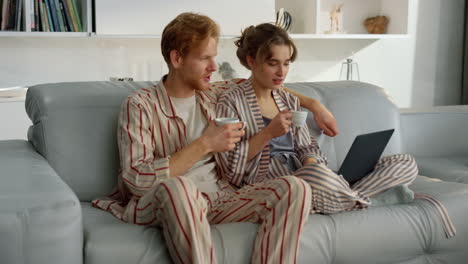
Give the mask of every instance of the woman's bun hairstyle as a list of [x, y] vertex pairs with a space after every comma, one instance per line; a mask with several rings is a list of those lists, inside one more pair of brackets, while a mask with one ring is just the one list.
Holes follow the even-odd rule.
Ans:
[[285, 30], [279, 27], [269, 23], [265, 23], [255, 26], [250, 26], [243, 30], [240, 37], [235, 42], [237, 49], [236, 54], [240, 61], [240, 63], [248, 69], [250, 69], [247, 62], [247, 55], [257, 60], [264, 61], [268, 59], [272, 56], [271, 51], [271, 45], [285, 45], [290, 47], [291, 51], [291, 61], [295, 60], [297, 56], [297, 49], [294, 43]]

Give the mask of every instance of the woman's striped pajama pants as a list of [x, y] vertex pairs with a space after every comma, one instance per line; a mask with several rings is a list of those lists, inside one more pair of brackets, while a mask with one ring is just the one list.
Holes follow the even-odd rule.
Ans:
[[[414, 181], [418, 173], [417, 165], [413, 157], [407, 154], [400, 154], [383, 157], [379, 160], [372, 172], [351, 186], [342, 176], [337, 174], [331, 170], [324, 164], [309, 164], [299, 169], [292, 174], [304, 180], [310, 185], [312, 192], [312, 206], [311, 213], [316, 213], [331, 214], [345, 211], [362, 209], [368, 207], [370, 202], [369, 198], [398, 185], [408, 185]], [[447, 237], [451, 237], [455, 235], [455, 229], [445, 208], [440, 202], [430, 196], [426, 195], [416, 194], [416, 198], [423, 199], [431, 203], [436, 209], [442, 220]]]

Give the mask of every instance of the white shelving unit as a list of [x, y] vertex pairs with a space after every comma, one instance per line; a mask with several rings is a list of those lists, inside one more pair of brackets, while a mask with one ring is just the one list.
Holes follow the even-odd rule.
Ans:
[[[201, 12], [215, 19], [220, 25], [223, 40], [238, 37], [241, 29], [249, 25], [274, 21], [276, 11], [282, 7], [292, 15], [292, 26], [290, 32], [291, 36], [296, 39], [385, 39], [408, 38], [409, 2], [414, 0], [257, 0], [253, 1], [249, 0], [174, 0], [169, 3], [165, 0], [141, 0], [137, 1], [119, 0], [95, 0], [95, 20], [96, 29], [93, 33], [92, 24], [92, 0], [76, 0], [79, 7], [85, 32], [32, 32], [30, 27], [33, 11], [33, 0], [24, 0], [24, 21], [27, 26], [25, 31], [18, 32], [10, 31], [0, 31], [0, 37], [103, 37], [126, 38], [159, 38], [165, 25], [179, 13], [188, 11]], [[364, 19], [378, 15], [386, 15], [390, 20], [388, 27], [387, 34], [368, 34], [363, 24]], [[333, 6], [340, 3], [344, 4], [341, 21], [345, 34], [324, 34], [330, 28], [329, 13]]]
[[25, 26], [25, 31], [0, 31], [0, 37], [29, 37], [27, 36], [36, 37], [86, 37], [90, 35], [92, 31], [92, 15], [91, 0], [76, 0], [77, 6], [79, 11], [81, 15], [81, 20], [84, 32], [47, 32], [31, 31], [32, 20], [34, 19], [34, 4], [33, 0], [23, 0], [23, 22]]
[[[290, 32], [294, 38], [315, 39], [371, 39], [394, 38], [404, 38], [408, 37], [409, 0], [275, 0], [275, 6], [278, 11], [282, 7], [292, 15], [292, 26]], [[363, 24], [366, 18], [385, 14], [390, 20], [386, 34], [368, 34]], [[325, 34], [330, 28], [330, 23], [329, 12], [340, 3], [344, 4], [340, 18], [340, 23], [344, 33], [332, 34]]]

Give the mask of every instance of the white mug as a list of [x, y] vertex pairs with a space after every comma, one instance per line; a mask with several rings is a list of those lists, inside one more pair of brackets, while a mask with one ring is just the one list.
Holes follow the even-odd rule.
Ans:
[[246, 124], [246, 122], [245, 121], [241, 121], [237, 118], [231, 117], [223, 117], [219, 118], [215, 118], [214, 120], [217, 126], [222, 126], [226, 124], [233, 124], [241, 122], [243, 123], [243, 125], [242, 129], [245, 128]]
[[292, 126], [297, 127], [302, 127], [305, 123], [307, 118], [307, 114], [309, 114], [305, 111], [292, 111], [292, 117], [291, 122], [292, 120]]

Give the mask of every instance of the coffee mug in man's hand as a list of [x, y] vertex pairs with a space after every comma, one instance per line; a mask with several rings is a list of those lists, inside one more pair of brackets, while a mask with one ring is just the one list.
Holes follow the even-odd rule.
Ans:
[[229, 117], [223, 117], [221, 118], [215, 118], [214, 120], [217, 126], [222, 126], [228, 124], [235, 124], [241, 122], [243, 123], [242, 129], [245, 128], [247, 122], [241, 121], [237, 118]]
[[292, 124], [292, 126], [296, 127], [300, 127], [304, 126], [304, 125], [306, 121], [307, 115], [308, 113], [305, 111], [293, 111], [291, 112], [292, 116], [292, 120], [291, 118]]

